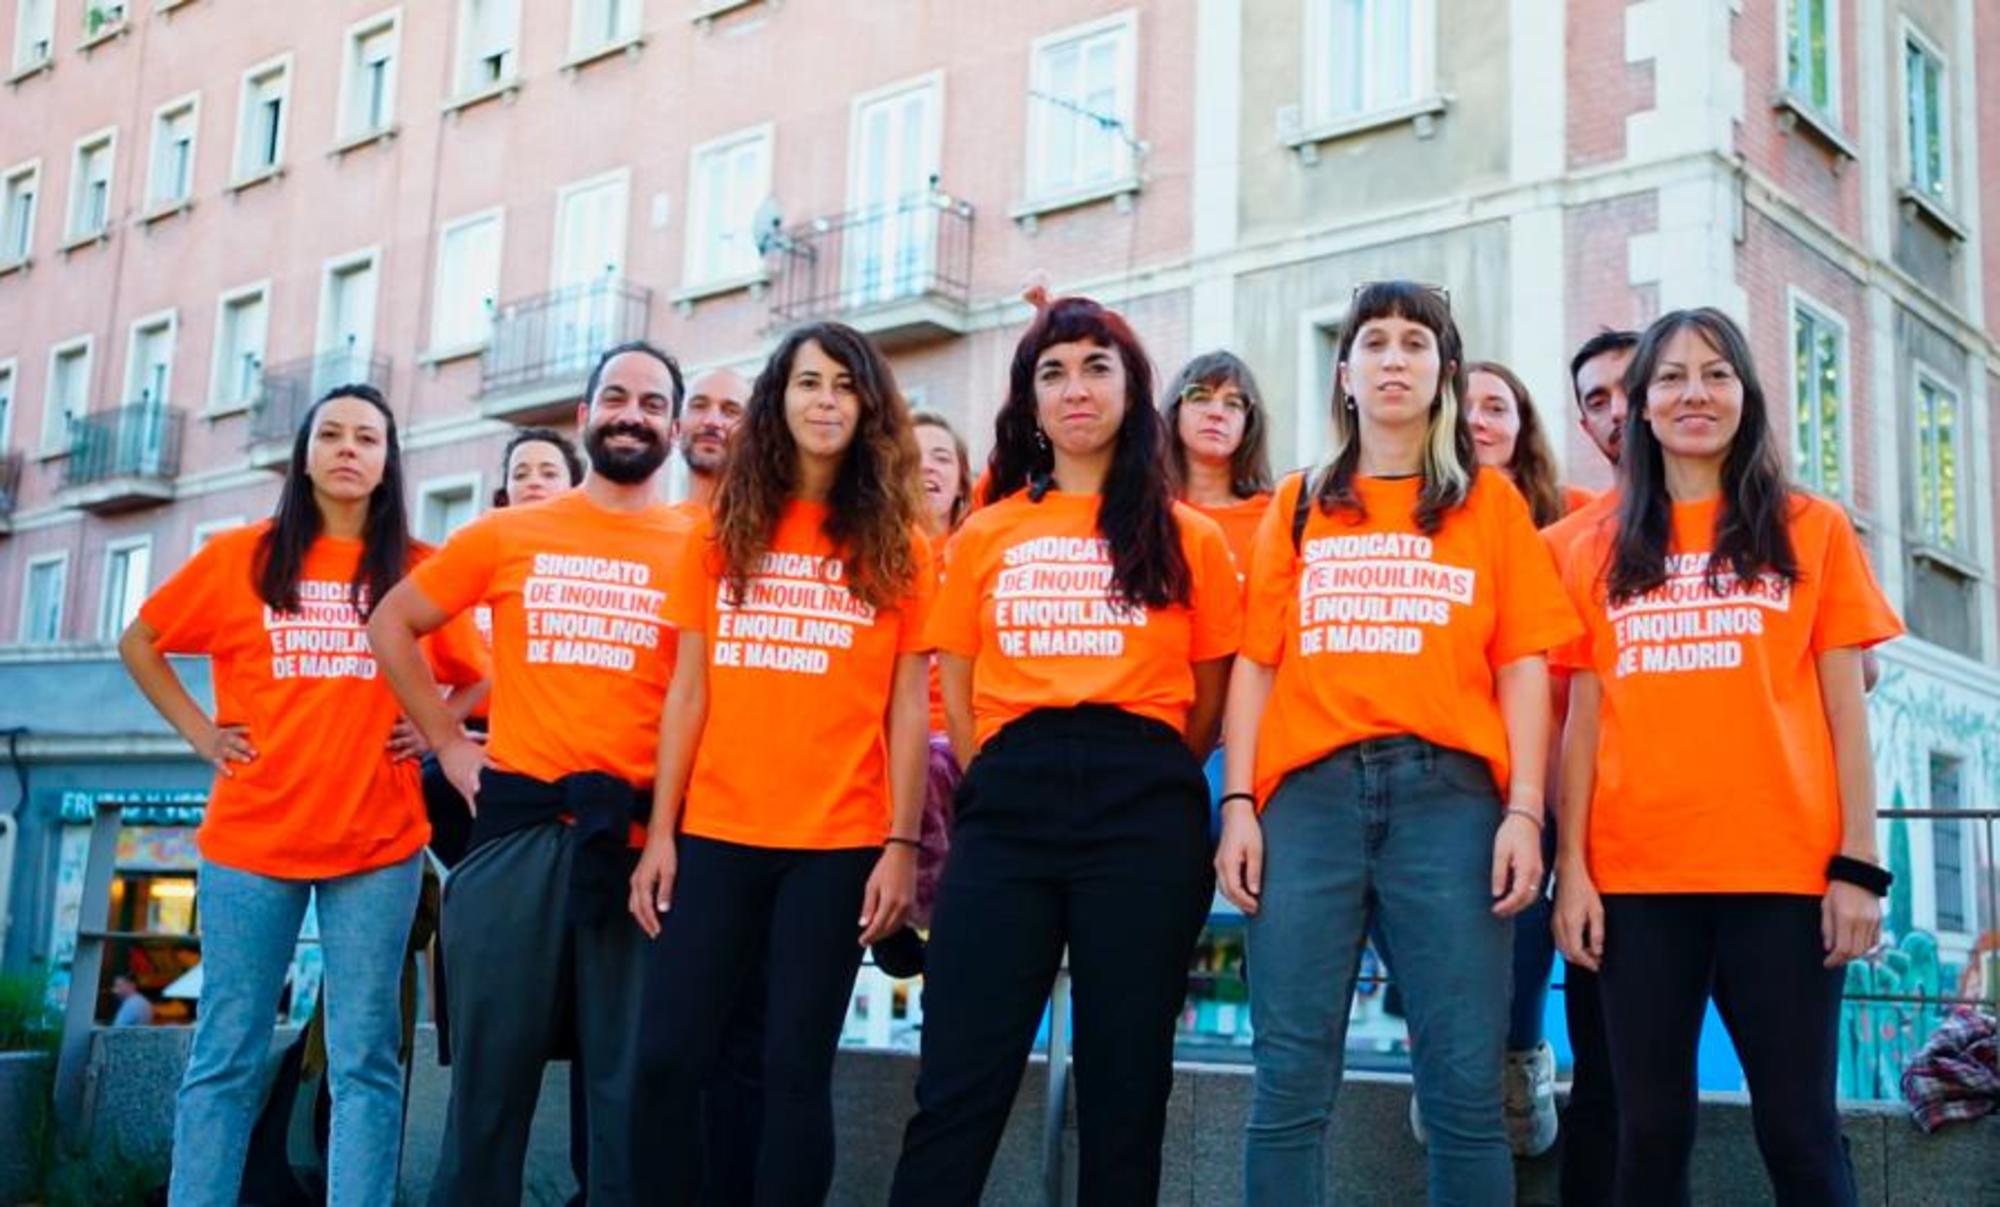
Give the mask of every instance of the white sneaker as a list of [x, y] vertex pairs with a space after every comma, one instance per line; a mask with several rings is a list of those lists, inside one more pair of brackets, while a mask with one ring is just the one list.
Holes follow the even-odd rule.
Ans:
[[1554, 1099], [1555, 1060], [1551, 1046], [1545, 1039], [1530, 1051], [1506, 1053], [1503, 1069], [1503, 1094], [1505, 1123], [1511, 1147], [1517, 1156], [1532, 1158], [1540, 1156], [1552, 1147], [1557, 1137], [1558, 1123]]

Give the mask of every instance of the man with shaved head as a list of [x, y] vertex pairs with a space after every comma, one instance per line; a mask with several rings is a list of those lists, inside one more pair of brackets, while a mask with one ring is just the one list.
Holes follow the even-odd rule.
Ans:
[[677, 445], [690, 474], [690, 497], [685, 507], [705, 509], [711, 506], [726, 458], [728, 441], [747, 407], [751, 389], [750, 383], [734, 369], [723, 367], [706, 371], [693, 378], [678, 427]]

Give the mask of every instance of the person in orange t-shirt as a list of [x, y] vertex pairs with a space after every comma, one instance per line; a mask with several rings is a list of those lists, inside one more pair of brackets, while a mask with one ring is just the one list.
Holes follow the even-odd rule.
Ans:
[[[308, 410], [297, 429], [287, 477], [273, 519], [216, 536], [147, 599], [119, 642], [121, 655], [138, 688], [219, 774], [198, 834], [204, 977], [195, 1036], [175, 1111], [171, 1197], [177, 1203], [236, 1203], [278, 999], [307, 905], [314, 902], [326, 967], [328, 1072], [333, 1104], [328, 1157], [330, 1203], [386, 1203], [394, 1198], [394, 1165], [379, 1158], [400, 1144], [403, 1113], [399, 982], [422, 876], [421, 851], [428, 836], [412, 740], [396, 736], [398, 705], [380, 676], [362, 621], [424, 551], [409, 539], [394, 418], [378, 391], [359, 385], [335, 388]], [[476, 690], [486, 674], [477, 636], [466, 623], [440, 633], [427, 652], [440, 680]], [[211, 658], [216, 705], [213, 718], [192, 698], [165, 657], [172, 652]], [[442, 701], [433, 685], [431, 704], [455, 727], [477, 690]]]
[[1443, 290], [1394, 280], [1359, 287], [1343, 324], [1332, 413], [1333, 455], [1327, 468], [1282, 484], [1252, 557], [1248, 629], [1229, 691], [1224, 832], [1216, 858], [1223, 893], [1249, 915], [1247, 952], [1257, 1073], [1245, 1154], [1250, 1202], [1318, 1203], [1324, 1191], [1324, 1138], [1340, 1076], [1349, 1005], [1364, 936], [1378, 922], [1392, 957], [1412, 1032], [1415, 1091], [1428, 1127], [1431, 1196], [1443, 1202], [1512, 1203], [1514, 1174], [1500, 1098], [1513, 923], [1541, 886], [1542, 781], [1548, 731], [1546, 652], [1578, 630], [1522, 497], [1498, 471], [1478, 467], [1460, 403], [1466, 395], [1462, 345]]
[[1146, 353], [1122, 317], [1085, 298], [1064, 298], [1042, 307], [1015, 349], [989, 470], [996, 501], [973, 513], [952, 541], [930, 631], [942, 657], [945, 704], [953, 743], [965, 764], [928, 958], [917, 1113], [908, 1126], [889, 1201], [896, 1205], [977, 1203], [1065, 946], [1074, 978], [1080, 1133], [1079, 1200], [1096, 1204], [1155, 1201], [1176, 1020], [1185, 1001], [1189, 958], [1212, 897], [1205, 785], [1198, 760], [1212, 746], [1228, 664], [1239, 640], [1240, 598], [1224, 535], [1216, 524], [1175, 500], [1158, 454], [1165, 442]]
[[[920, 478], [926, 504], [925, 526], [930, 538], [934, 567], [941, 577], [946, 547], [971, 510], [974, 486], [966, 444], [942, 413], [918, 410], [911, 418], [921, 457]], [[938, 880], [948, 855], [952, 800], [962, 779], [962, 768], [951, 745], [944, 706], [939, 658], [933, 653], [928, 669], [930, 743], [916, 907], [912, 914], [915, 926], [929, 927]]]
[[1854, 1204], [1858, 1195], [1835, 1104], [1842, 988], [1848, 964], [1874, 949], [1890, 874], [1879, 865], [1862, 651], [1901, 632], [1842, 510], [1789, 484], [1770, 413], [1742, 331], [1720, 311], [1704, 309], [1667, 313], [1644, 332], [1624, 379], [1633, 406], [1624, 433], [1615, 529], [1600, 524], [1569, 546], [1562, 575], [1587, 631], [1557, 655], [1573, 671], [1564, 754], [1556, 935], [1568, 959], [1598, 971], [1620, 1115], [1615, 1194], [1618, 1203], [1684, 1203], [1695, 1127], [1696, 1051], [1705, 1006], [1712, 993], [1745, 1070], [1760, 1151], [1779, 1203]]
[[669, 594], [669, 616], [680, 631], [679, 661], [659, 734], [652, 826], [625, 904], [651, 938], [638, 1047], [639, 1093], [627, 1121], [634, 1137], [633, 1181], [663, 1202], [695, 1202], [702, 1189], [702, 1099], [746, 983], [764, 985], [763, 1106], [753, 1200], [807, 1204], [823, 1200], [833, 1176], [832, 1065], [864, 947], [902, 928], [914, 903], [925, 750], [925, 618], [936, 585], [922, 519], [916, 439], [888, 363], [864, 335], [837, 323], [812, 323], [786, 335], [755, 382], [712, 512], [682, 553]]
[[[587, 1148], [585, 1193], [592, 1202], [632, 1201], [629, 1124], [645, 941], [622, 907], [636, 829], [650, 811], [659, 721], [676, 649], [668, 617], [672, 573], [691, 526], [659, 498], [658, 485], [683, 387], [678, 363], [657, 347], [637, 341], [609, 348], [590, 372], [577, 418], [591, 469], [582, 486], [535, 504], [492, 511], [461, 528], [375, 611], [369, 629], [381, 663], [412, 721], [437, 748], [439, 763], [475, 814], [469, 852], [447, 881], [440, 928], [453, 1056], [452, 1084], [432, 1201], [435, 1206], [518, 1202], [534, 1100], [516, 1088], [539, 1084], [545, 1060], [575, 1053], [572, 1075], [585, 1081]], [[492, 611], [494, 671], [489, 738], [483, 747], [455, 732], [431, 701], [430, 679], [414, 653], [419, 636], [484, 603]]]
[[1241, 579], [1246, 581], [1255, 534], [1270, 501], [1272, 489], [1263, 396], [1249, 366], [1231, 352], [1214, 351], [1191, 358], [1169, 386], [1162, 400], [1167, 440], [1167, 463], [1178, 498], [1221, 525]]

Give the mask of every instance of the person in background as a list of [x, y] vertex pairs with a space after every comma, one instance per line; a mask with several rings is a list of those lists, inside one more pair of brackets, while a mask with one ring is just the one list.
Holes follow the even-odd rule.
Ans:
[[729, 453], [729, 444], [744, 415], [750, 395], [750, 383], [737, 371], [724, 367], [701, 372], [690, 382], [688, 398], [677, 426], [677, 443], [689, 476], [690, 497], [679, 507], [692, 520], [712, 506]]
[[147, 1026], [152, 1023], [154, 1015], [152, 1003], [140, 988], [137, 981], [130, 973], [120, 972], [113, 978], [112, 993], [118, 1004], [111, 1025], [115, 1027]]
[[[948, 544], [972, 508], [973, 482], [967, 445], [941, 413], [919, 410], [911, 416], [920, 455], [920, 479], [927, 507], [925, 526], [931, 538], [934, 565], [941, 576]], [[940, 874], [949, 853], [952, 802], [963, 771], [951, 746], [943, 700], [939, 661], [933, 654], [929, 670], [929, 722], [930, 746], [918, 881], [918, 899], [913, 915], [914, 926], [928, 929]], [[897, 959], [921, 951], [893, 935], [876, 954], [880, 965], [885, 954], [896, 967], [883, 966], [892, 975], [914, 975], [922, 966]]]
[[1525, 384], [1509, 367], [1494, 361], [1472, 361], [1467, 367], [1468, 387], [1466, 421], [1473, 438], [1477, 463], [1500, 470], [1528, 502], [1537, 529], [1550, 525], [1571, 509], [1559, 483], [1554, 459], [1545, 430]]
[[1240, 577], [1247, 579], [1255, 534], [1269, 503], [1273, 485], [1268, 453], [1263, 396], [1248, 365], [1228, 351], [1213, 351], [1191, 359], [1170, 384], [1163, 398], [1169, 469], [1177, 497], [1223, 527]]
[[544, 500], [581, 484], [584, 472], [583, 462], [571, 442], [556, 430], [540, 427], [528, 427], [515, 431], [503, 450], [502, 485], [495, 490], [493, 502], [494, 507], [520, 506]]

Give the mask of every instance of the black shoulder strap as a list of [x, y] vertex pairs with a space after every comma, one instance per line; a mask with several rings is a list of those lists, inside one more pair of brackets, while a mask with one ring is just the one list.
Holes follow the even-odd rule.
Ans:
[[1295, 553], [1301, 551], [1303, 533], [1307, 523], [1312, 505], [1310, 470], [1301, 469], [1297, 475], [1299, 486], [1291, 521], [1291, 538]]

